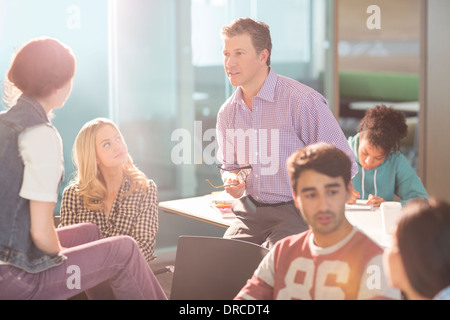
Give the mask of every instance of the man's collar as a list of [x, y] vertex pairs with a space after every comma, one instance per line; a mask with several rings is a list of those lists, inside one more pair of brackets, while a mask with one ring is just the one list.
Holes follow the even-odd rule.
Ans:
[[[269, 68], [269, 71], [268, 75], [265, 80], [263, 85], [256, 96], [257, 97], [264, 100], [271, 102], [274, 102], [276, 84], [277, 82], [277, 73], [272, 69], [274, 68]], [[243, 93], [241, 87], [236, 88], [236, 93], [233, 99], [232, 103], [235, 104], [235, 103], [244, 104], [243, 97]]]
[[263, 85], [258, 93], [256, 97], [266, 100], [270, 102], [274, 102], [276, 84], [277, 82], [277, 75], [273, 68], [269, 68], [269, 72]]

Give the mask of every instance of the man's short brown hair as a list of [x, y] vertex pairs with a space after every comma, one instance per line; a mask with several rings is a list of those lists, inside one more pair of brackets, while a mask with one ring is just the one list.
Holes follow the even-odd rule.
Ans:
[[238, 18], [230, 23], [230, 24], [222, 27], [221, 33], [223, 37], [233, 37], [239, 35], [245, 34], [249, 34], [252, 40], [253, 47], [254, 47], [258, 55], [265, 49], [267, 49], [269, 54], [266, 63], [267, 66], [270, 66], [270, 59], [272, 47], [271, 37], [270, 33], [269, 26], [263, 22], [256, 21], [250, 18]]
[[342, 177], [346, 186], [347, 186], [351, 179], [351, 162], [349, 156], [344, 153], [343, 151], [332, 145], [324, 143], [318, 143], [307, 146], [293, 153], [287, 160], [287, 168], [290, 178], [293, 191], [297, 194], [297, 187], [298, 179], [303, 172], [307, 170], [314, 170], [322, 174], [332, 177]]

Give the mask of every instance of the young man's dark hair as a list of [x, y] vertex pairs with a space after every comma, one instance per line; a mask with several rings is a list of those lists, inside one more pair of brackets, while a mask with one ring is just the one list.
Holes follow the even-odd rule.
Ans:
[[305, 147], [295, 152], [287, 159], [287, 168], [290, 178], [292, 187], [294, 192], [297, 193], [297, 185], [298, 179], [302, 172], [311, 169], [331, 177], [342, 177], [346, 186], [350, 182], [351, 176], [351, 162], [348, 156], [341, 150], [331, 145], [323, 143], [319, 143]]

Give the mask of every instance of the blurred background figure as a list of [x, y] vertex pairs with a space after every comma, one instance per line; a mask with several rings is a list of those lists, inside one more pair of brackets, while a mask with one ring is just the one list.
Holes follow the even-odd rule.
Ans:
[[403, 215], [398, 224], [391, 246], [385, 250], [384, 259], [384, 267], [392, 285], [402, 291], [409, 300], [425, 299], [450, 300], [450, 204], [433, 199], [429, 201], [423, 200], [415, 200], [407, 204], [403, 209]]

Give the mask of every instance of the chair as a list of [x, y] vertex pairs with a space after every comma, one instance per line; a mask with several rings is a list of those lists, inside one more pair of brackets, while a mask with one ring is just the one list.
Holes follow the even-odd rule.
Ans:
[[262, 259], [269, 251], [267, 248], [252, 243], [239, 240], [214, 237], [192, 236], [180, 236], [178, 242], [172, 286], [170, 297], [171, 300], [229, 300], [233, 299], [250, 278]]

